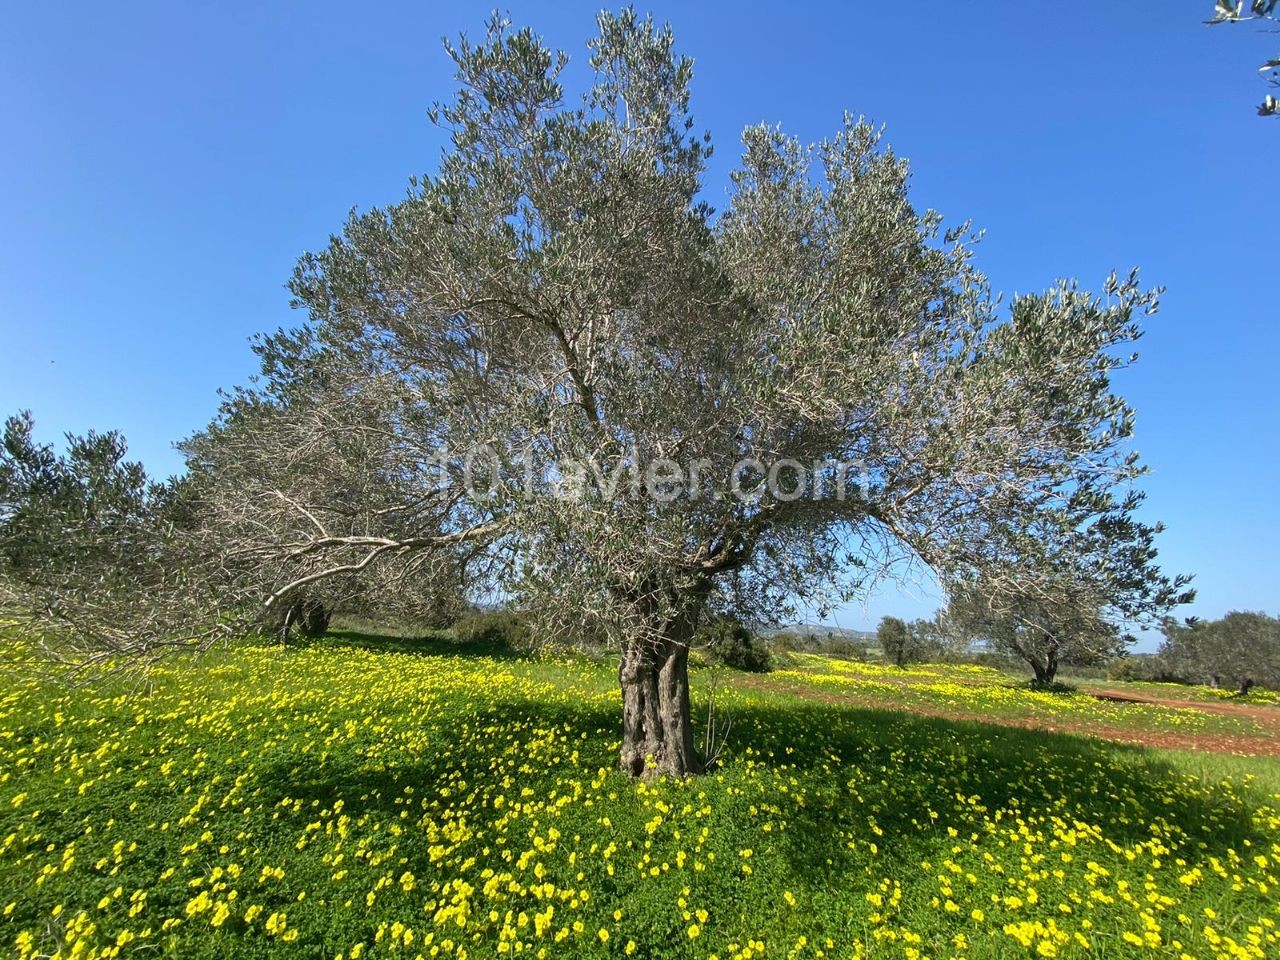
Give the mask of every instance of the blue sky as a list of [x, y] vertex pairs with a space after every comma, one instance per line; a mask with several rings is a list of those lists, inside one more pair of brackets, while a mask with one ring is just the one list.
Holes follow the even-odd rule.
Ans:
[[[1280, 42], [1245, 27], [1204, 27], [1211, 0], [993, 3], [655, 3], [649, 9], [673, 24], [680, 47], [696, 59], [694, 112], [719, 145], [706, 186], [711, 203], [721, 202], [742, 127], [765, 119], [807, 140], [833, 133], [846, 109], [886, 124], [888, 140], [913, 163], [915, 203], [987, 228], [978, 261], [1000, 289], [1027, 291], [1071, 275], [1096, 288], [1110, 269], [1140, 265], [1149, 282], [1169, 289], [1142, 345], [1142, 361], [1118, 383], [1138, 411], [1137, 447], [1151, 466], [1146, 515], [1167, 522], [1161, 557], [1167, 568], [1197, 574], [1197, 615], [1216, 616], [1232, 608], [1280, 610], [1280, 512], [1277, 508], [1276, 243], [1280, 122], [1252, 115], [1265, 90], [1253, 71]], [[395, 201], [410, 175], [434, 170], [441, 140], [425, 109], [451, 92], [451, 71], [438, 39], [480, 30], [490, 4], [270, 4], [214, 7], [138, 4], [10, 4], [0, 36], [0, 225], [0, 414], [30, 408], [44, 437], [96, 427], [121, 429], [147, 467], [164, 475], [181, 464], [170, 444], [209, 421], [218, 390], [253, 373], [248, 336], [294, 322], [283, 285], [299, 252], [320, 247], [350, 209]], [[598, 3], [512, 3], [511, 12], [581, 61]], [[844, 626], [869, 627], [882, 614], [925, 615], [934, 605], [926, 590], [886, 590], [834, 618]]]

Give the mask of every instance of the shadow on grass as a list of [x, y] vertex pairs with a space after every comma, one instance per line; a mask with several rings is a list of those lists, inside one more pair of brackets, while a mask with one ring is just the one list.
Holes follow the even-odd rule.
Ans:
[[[1191, 847], [1189, 852], [1216, 855], [1269, 841], [1254, 824], [1249, 797], [1196, 784], [1179, 768], [1139, 746], [1112, 743], [1082, 736], [920, 716], [901, 712], [802, 704], [756, 708], [740, 713], [741, 740], [774, 752], [764, 763], [790, 763], [800, 771], [826, 774], [816, 783], [808, 776], [806, 802], [791, 814], [789, 854], [795, 871], [841, 874], [851, 860], [837, 838], [841, 833], [870, 838], [868, 815], [883, 832], [878, 841], [882, 869], [911, 864], [968, 843], [989, 811], [1004, 810], [1004, 819], [1057, 818], [1068, 831], [1076, 821], [1099, 828], [1108, 840], [1131, 845], [1150, 840], [1157, 833]], [[976, 806], [958, 800], [972, 797]], [[1035, 828], [1053, 833], [1044, 823]]]
[[[1020, 819], [1052, 838], [1053, 821], [1070, 831], [1077, 822], [1100, 829], [1108, 840], [1133, 846], [1158, 834], [1194, 857], [1218, 855], [1267, 840], [1253, 825], [1248, 796], [1200, 785], [1168, 762], [1142, 749], [1079, 736], [917, 716], [909, 713], [787, 701], [737, 708], [725, 767], [689, 786], [706, 791], [715, 811], [714, 829], [745, 842], [759, 836], [754, 803], [783, 803], [787, 825], [776, 846], [795, 875], [837, 885], [868, 868], [867, 840], [879, 846], [874, 868], [887, 875], [982, 837], [991, 817], [999, 810], [1003, 831]], [[409, 786], [417, 797], [439, 797], [443, 788], [469, 784], [471, 790], [495, 776], [494, 755], [504, 753], [521, 786], [542, 797], [615, 762], [616, 730], [621, 720], [613, 707], [590, 703], [501, 700], [479, 692], [433, 731], [429, 750], [410, 756], [374, 750], [374, 762], [363, 761], [360, 747], [316, 765], [313, 758], [288, 757], [262, 777], [268, 793], [328, 803], [345, 796], [348, 814], [359, 808], [399, 813]], [[585, 733], [572, 764], [565, 757], [527, 760], [520, 739], [551, 727]], [[614, 772], [610, 813], [623, 837], [644, 838], [643, 822], [652, 813]], [[508, 730], [484, 749], [452, 737], [454, 730]], [[468, 814], [478, 826], [491, 827], [502, 813], [484, 805]], [[803, 805], [775, 792], [781, 784], [804, 795]], [[670, 783], [656, 789], [677, 792], [688, 788]], [[749, 746], [752, 764], [743, 763]]]
[[[775, 703], [754, 703], [734, 709], [734, 726], [723, 766], [706, 782], [708, 791], [721, 792], [721, 782], [735, 786], [717, 806], [718, 816], [747, 816], [729, 797], [759, 793], [742, 789], [751, 775], [741, 761], [750, 747], [753, 764], [802, 782], [807, 801], [790, 812], [785, 844], [793, 869], [806, 875], [840, 874], [851, 866], [847, 836], [869, 836], [869, 818], [880, 828], [881, 867], [914, 862], [967, 840], [975, 830], [974, 811], [996, 811], [1022, 818], [1056, 817], [1069, 827], [1075, 821], [1100, 828], [1108, 839], [1132, 844], [1152, 838], [1152, 825], [1208, 856], [1266, 840], [1254, 826], [1247, 797], [1194, 784], [1185, 772], [1143, 748], [1076, 735], [835, 704], [798, 701], [781, 694]], [[370, 769], [351, 754], [319, 766], [285, 760], [263, 779], [279, 786], [279, 795], [328, 802], [358, 787], [369, 807], [397, 809], [408, 785], [421, 794], [457, 781], [482, 782], [495, 752], [513, 745], [496, 740], [490, 750], [469, 753], [449, 741], [457, 723], [515, 731], [561, 727], [587, 732], [576, 766], [524, 765], [520, 785], [551, 789], [592, 769], [614, 766], [618, 708], [583, 702], [499, 699], [479, 689], [466, 700], [452, 705], [450, 723], [439, 730], [440, 742], [430, 753], [389, 762], [384, 753]], [[317, 643], [371, 651], [522, 660], [526, 655], [503, 645], [457, 641], [447, 630], [406, 637], [345, 629], [332, 631]], [[1062, 684], [1052, 691], [1065, 696], [1090, 696]], [[631, 791], [618, 791], [622, 807], [633, 801]], [[703, 717], [698, 707], [695, 728], [700, 741]]]
[[371, 652], [402, 653], [430, 656], [480, 657], [512, 660], [527, 659], [527, 654], [502, 643], [479, 641], [459, 641], [448, 631], [443, 630], [427, 632], [417, 636], [398, 636], [348, 629], [331, 630], [323, 637], [306, 642], [310, 645], [358, 649]]

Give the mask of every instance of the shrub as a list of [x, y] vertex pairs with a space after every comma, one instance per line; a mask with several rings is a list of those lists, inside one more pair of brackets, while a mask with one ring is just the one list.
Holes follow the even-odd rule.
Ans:
[[699, 631], [694, 643], [706, 647], [709, 656], [716, 661], [732, 668], [749, 672], [767, 672], [770, 668], [769, 654], [745, 626], [731, 618], [723, 617], [715, 620]]
[[454, 624], [453, 631], [457, 640], [462, 643], [515, 651], [526, 651], [532, 647], [532, 632], [520, 612], [509, 610], [478, 612], [464, 617]]
[[1133, 654], [1110, 661], [1108, 665], [1108, 678], [1113, 680], [1189, 684], [1197, 682], [1195, 678], [1188, 677], [1184, 671], [1178, 669], [1165, 658], [1157, 654]]

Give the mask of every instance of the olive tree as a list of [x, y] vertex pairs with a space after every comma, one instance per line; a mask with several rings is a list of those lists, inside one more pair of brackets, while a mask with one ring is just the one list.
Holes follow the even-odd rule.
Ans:
[[1033, 669], [1035, 685], [1052, 685], [1063, 662], [1094, 666], [1123, 654], [1134, 641], [1130, 629], [1163, 623], [1170, 608], [1193, 600], [1189, 576], [1166, 577], [1156, 567], [1155, 539], [1162, 527], [1143, 523], [1132, 516], [1144, 497], [1134, 490], [1117, 500], [1106, 480], [1102, 485], [1082, 476], [1069, 496], [1060, 505], [1043, 505], [1022, 532], [1004, 539], [993, 562], [952, 582], [947, 617], [969, 639], [1025, 661]]
[[1163, 625], [1164, 638], [1159, 653], [1160, 659], [1181, 677], [1209, 680], [1217, 687], [1223, 679], [1230, 681], [1241, 695], [1247, 694], [1256, 683], [1272, 689], [1280, 688], [1280, 619], [1261, 612], [1232, 611], [1219, 620], [1209, 621], [1193, 619], [1181, 624], [1169, 619]]
[[904, 668], [908, 663], [919, 659], [919, 651], [911, 627], [903, 620], [896, 617], [886, 616], [881, 619], [876, 632], [876, 639], [885, 660], [890, 661], [900, 668]]
[[1066, 660], [1084, 666], [1102, 663], [1123, 653], [1133, 640], [1117, 624], [1105, 617], [1097, 603], [1068, 590], [1066, 598], [1042, 601], [1032, 593], [1000, 601], [976, 591], [955, 593], [948, 610], [953, 619], [962, 624], [971, 640], [986, 645], [988, 649], [1015, 657], [1030, 666], [1034, 675], [1033, 686], [1051, 686], [1056, 680], [1059, 669]]
[[939, 662], [964, 662], [971, 655], [974, 639], [962, 624], [956, 622], [949, 608], [943, 606], [931, 619], [917, 619], [907, 626], [922, 659]]
[[185, 484], [181, 481], [153, 482], [139, 463], [128, 460], [125, 439], [117, 432], [66, 435], [63, 452], [34, 438], [34, 419], [25, 411], [7, 419], [0, 435], [0, 623], [52, 659], [80, 669], [113, 663], [133, 666], [165, 651], [208, 644], [231, 635], [230, 621], [223, 617], [221, 607], [231, 580], [213, 576], [222, 561], [193, 548]]
[[[831, 139], [809, 147], [767, 125], [747, 128], [722, 212], [707, 203], [710, 138], [697, 132], [690, 111], [691, 60], [676, 53], [670, 30], [630, 12], [600, 14], [589, 57], [593, 80], [579, 99], [564, 90], [566, 55], [495, 16], [482, 39], [445, 45], [457, 68], [458, 93], [431, 113], [449, 137], [435, 174], [415, 177], [400, 202], [353, 216], [323, 250], [302, 257], [290, 285], [304, 325], [262, 340], [263, 378], [232, 398], [220, 421], [198, 439], [210, 536], [266, 572], [268, 606], [328, 579], [421, 567], [463, 568], [469, 585], [519, 602], [545, 637], [586, 629], [617, 643], [623, 708], [621, 766], [630, 773], [698, 773], [687, 666], [690, 639], [710, 615], [766, 623], [852, 596], [902, 563], [924, 562], [945, 581], [971, 579], [1002, 563], [1035, 516], [1064, 543], [1080, 535], [1054, 508], [1088, 491], [1128, 483], [1141, 470], [1125, 450], [1131, 413], [1108, 383], [1156, 301], [1133, 277], [1109, 279], [1101, 296], [1066, 282], [1013, 300], [1007, 314], [972, 261], [972, 232], [910, 202], [907, 167], [870, 124], [849, 117]], [[1039, 573], [1030, 565], [1017, 572], [1030, 590]]]
[[312, 349], [306, 334], [261, 337], [255, 348], [263, 358], [266, 386], [236, 390], [226, 396], [217, 421], [179, 445], [186, 458], [185, 494], [201, 531], [201, 546], [222, 558], [222, 593], [235, 597], [241, 625], [287, 636], [294, 630], [312, 636], [325, 632], [334, 612], [433, 625], [451, 622], [465, 610], [463, 556], [442, 540], [398, 545], [393, 558], [378, 550], [368, 563], [334, 564], [331, 557], [345, 548], [375, 549], [380, 531], [411, 523], [421, 535], [433, 521], [443, 523], [447, 509], [418, 494], [414, 478], [421, 474], [420, 454], [388, 437], [390, 420], [398, 414], [374, 381], [362, 380], [360, 371], [341, 370]]

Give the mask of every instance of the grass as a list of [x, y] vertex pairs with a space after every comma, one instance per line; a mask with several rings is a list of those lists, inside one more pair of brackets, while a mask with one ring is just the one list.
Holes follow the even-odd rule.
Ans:
[[[901, 708], [961, 702], [1022, 719], [1044, 715], [1040, 697], [989, 675], [928, 668], [895, 680], [817, 660], [765, 680], [730, 674], [716, 708], [735, 717], [726, 762], [714, 774], [685, 782], [628, 780], [614, 770], [620, 703], [608, 664], [472, 654], [441, 638], [384, 640], [354, 630], [304, 648], [248, 647], [196, 664], [172, 663], [142, 696], [108, 684], [68, 691], [13, 669], [0, 699], [0, 941], [21, 957], [486, 957], [499, 955], [778, 958], [1268, 957], [1280, 954], [1280, 765], [1273, 759], [1145, 749], [1085, 736], [920, 715]], [[1137, 728], [1168, 719], [1139, 706], [1057, 694], [1066, 711], [1138, 712]]]
[[[794, 655], [791, 666], [771, 674], [771, 685], [778, 689], [790, 684], [797, 692], [811, 687], [839, 696], [855, 698], [860, 704], [891, 709], [903, 706], [950, 715], [1024, 722], [1046, 727], [1068, 727], [1087, 732], [1130, 732], [1134, 734], [1203, 735], [1258, 737], [1268, 735], [1273, 726], [1265, 720], [1246, 714], [1230, 714], [1154, 703], [1120, 702], [1088, 696], [1089, 691], [1120, 688], [1137, 698], [1151, 692], [1143, 688], [1160, 687], [1160, 696], [1192, 700], [1168, 689], [1171, 685], [1083, 682], [1078, 692], [1031, 691], [1025, 678], [1014, 678], [990, 667], [967, 665], [917, 665], [902, 669], [886, 664], [839, 660], [811, 654]], [[1221, 697], [1201, 698], [1221, 702]]]
[[1167, 698], [1205, 702], [1226, 702], [1256, 705], [1280, 705], [1280, 695], [1275, 691], [1255, 687], [1248, 694], [1241, 696], [1232, 688], [1212, 688], [1208, 686], [1141, 681], [1111, 681], [1090, 679], [1075, 681], [1081, 689], [1117, 689], [1154, 698]]

